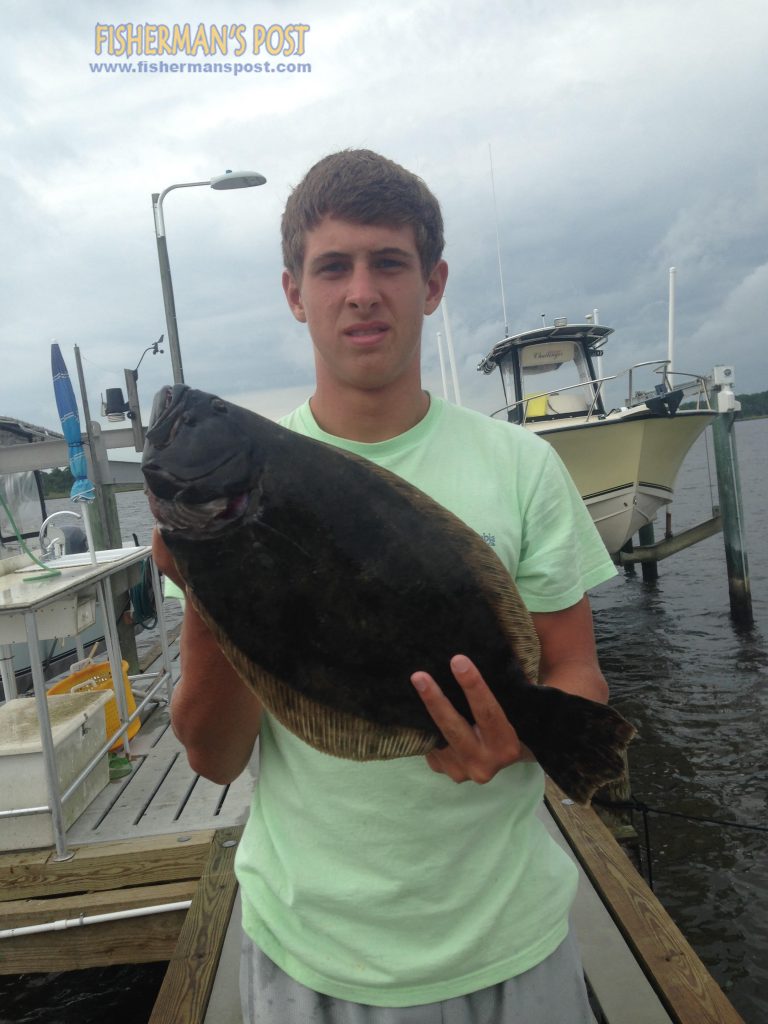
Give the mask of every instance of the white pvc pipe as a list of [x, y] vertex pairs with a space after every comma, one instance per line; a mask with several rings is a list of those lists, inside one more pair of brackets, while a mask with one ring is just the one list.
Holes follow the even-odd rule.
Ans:
[[178, 911], [189, 910], [192, 900], [188, 900], [154, 906], [137, 908], [96, 915], [86, 916], [82, 915], [76, 918], [64, 919], [28, 926], [0, 930], [0, 939], [11, 938], [27, 935], [47, 933], [85, 926]]
[[97, 560], [91, 523], [89, 505], [88, 501], [82, 501], [82, 518], [85, 530], [91, 564], [96, 565]]

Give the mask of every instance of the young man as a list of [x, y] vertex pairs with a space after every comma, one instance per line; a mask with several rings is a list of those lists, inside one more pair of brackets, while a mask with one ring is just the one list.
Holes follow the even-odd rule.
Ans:
[[[474, 712], [472, 726], [444, 699], [435, 681], [414, 664], [412, 681], [449, 745], [424, 757], [359, 764], [321, 755], [291, 735], [268, 715], [231, 668], [189, 604], [182, 633], [182, 678], [172, 699], [173, 724], [195, 769], [217, 782], [231, 781], [242, 771], [260, 734], [260, 775], [237, 860], [245, 937], [242, 983], [246, 1021], [344, 1024], [457, 1021], [583, 1024], [591, 1020], [577, 951], [567, 926], [577, 872], [537, 820], [544, 776], [465, 653], [457, 650], [450, 665]], [[597, 661], [586, 590], [615, 572], [575, 488], [551, 447], [524, 430], [436, 400], [421, 387], [420, 350], [423, 317], [438, 308], [447, 279], [439, 205], [421, 180], [392, 162], [368, 151], [345, 151], [316, 163], [289, 198], [283, 218], [284, 289], [292, 314], [309, 328], [316, 362], [316, 390], [309, 401], [283, 420], [292, 429], [365, 456], [408, 479], [461, 517], [493, 546], [515, 579], [534, 619], [542, 649], [539, 681], [604, 702], [608, 691]], [[161, 569], [175, 573], [159, 536], [154, 546]]]

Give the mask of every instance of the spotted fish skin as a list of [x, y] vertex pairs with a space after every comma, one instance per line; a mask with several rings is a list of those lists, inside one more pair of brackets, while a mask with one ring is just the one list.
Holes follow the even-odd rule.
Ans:
[[444, 741], [409, 679], [414, 670], [429, 671], [458, 710], [472, 722], [472, 712], [448, 665], [453, 654], [464, 653], [474, 661], [513, 725], [544, 768], [572, 798], [587, 803], [595, 789], [623, 772], [622, 753], [635, 731], [617, 712], [603, 705], [535, 683], [539, 651], [534, 626], [507, 571], [490, 547], [460, 520], [417, 489], [370, 462], [298, 434], [217, 397], [181, 385], [158, 393], [145, 449], [143, 469], [152, 508], [189, 595], [239, 674], [253, 687], [267, 708], [300, 738], [327, 753], [361, 760], [421, 754]]

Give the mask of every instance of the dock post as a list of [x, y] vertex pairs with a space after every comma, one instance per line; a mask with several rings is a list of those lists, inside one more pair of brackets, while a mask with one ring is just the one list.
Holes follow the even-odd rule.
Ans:
[[[655, 543], [653, 521], [647, 523], [638, 530], [638, 537], [640, 546], [651, 546]], [[647, 582], [655, 582], [658, 578], [658, 562], [654, 560], [652, 561], [642, 561], [641, 566], [643, 580]]]
[[736, 456], [736, 440], [733, 428], [736, 415], [734, 411], [719, 414], [713, 425], [712, 430], [715, 446], [715, 464], [717, 471], [720, 512], [723, 522], [723, 541], [725, 545], [725, 561], [728, 574], [728, 592], [733, 620], [743, 626], [752, 626], [755, 620], [752, 611], [752, 593], [750, 587], [750, 569], [746, 554], [746, 540], [744, 536], [743, 515], [741, 504], [741, 484], [738, 473], [738, 460]]
[[[90, 455], [95, 468], [94, 478], [98, 480], [96, 488], [99, 499], [97, 507], [100, 513], [98, 520], [103, 542], [108, 549], [123, 546], [114, 484], [109, 483], [109, 469], [107, 451], [99, 423], [89, 421]], [[121, 651], [129, 666], [129, 673], [138, 672], [138, 656], [134, 626], [122, 613], [117, 621], [117, 629]], [[115, 604], [120, 608], [130, 609], [130, 596], [127, 573], [120, 573], [115, 579], [113, 587]]]
[[[96, 543], [108, 548], [117, 548], [122, 546], [121, 532], [114, 487], [109, 481], [109, 467], [107, 451], [99, 424], [91, 420], [88, 399], [79, 347], [75, 345], [75, 355], [86, 430], [88, 463], [96, 494], [94, 531]], [[117, 624], [120, 645], [129, 666], [129, 672], [137, 672], [138, 658], [135, 635], [132, 624], [124, 622], [122, 614]], [[115, 595], [119, 606], [129, 605], [130, 601], [127, 585]]]
[[714, 397], [718, 414], [713, 423], [713, 437], [719, 500], [726, 559], [731, 616], [739, 624], [748, 626], [753, 624], [753, 617], [739, 472], [734, 429], [736, 414], [740, 409], [733, 390], [733, 368], [729, 366], [716, 366], [713, 371]]

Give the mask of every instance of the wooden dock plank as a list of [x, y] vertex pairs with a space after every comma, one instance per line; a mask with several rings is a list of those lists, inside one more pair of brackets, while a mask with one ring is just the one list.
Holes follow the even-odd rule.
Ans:
[[234, 872], [236, 845], [242, 833], [242, 827], [217, 830], [194, 900], [185, 921], [148, 1024], [202, 1024], [206, 1014], [226, 934], [229, 926], [237, 888]]
[[619, 930], [675, 1024], [745, 1024], [729, 1002], [695, 952], [594, 811], [568, 801], [560, 790], [548, 779], [546, 804], [582, 866], [589, 880], [603, 900]]
[[203, 1024], [243, 1024], [240, 997], [239, 980], [242, 939], [242, 911], [240, 893], [238, 889], [227, 929], [211, 994]]
[[159, 826], [179, 827], [177, 820], [186, 801], [198, 780], [198, 776], [190, 769], [184, 750], [178, 750], [174, 755], [173, 760], [168, 771], [162, 776], [150, 802], [144, 806], [136, 822], [143, 830], [152, 831]]
[[87, 841], [127, 838], [136, 832], [125, 824], [136, 816], [141, 796], [135, 788], [141, 772], [146, 768], [146, 778], [157, 769], [157, 763], [168, 764], [163, 751], [178, 749], [178, 743], [172, 733], [167, 709], [162, 706], [154, 709], [131, 744], [132, 773], [118, 780], [109, 783], [95, 798], [71, 827], [68, 833], [68, 842], [75, 845]]
[[540, 816], [550, 834], [574, 861], [579, 871], [579, 884], [572, 912], [572, 922], [577, 936], [585, 974], [605, 1021], [621, 1024], [669, 1024], [673, 1020], [662, 1004], [617, 928], [601, 899], [591, 885], [582, 867], [551, 815], [543, 807]]
[[110, 784], [97, 797], [71, 828], [68, 837], [69, 844], [122, 840], [137, 835], [158, 835], [183, 829], [202, 830], [243, 823], [249, 810], [256, 761], [229, 787], [220, 786], [197, 776], [188, 764], [186, 753], [170, 727], [166, 709], [161, 709], [154, 715], [151, 728], [138, 734], [133, 749], [137, 752], [132, 775]]
[[98, 891], [46, 898], [13, 900], [0, 903], [0, 930], [41, 924], [61, 920], [116, 912], [192, 899], [199, 879], [190, 879], [185, 881]]
[[144, 837], [116, 842], [91, 844], [75, 848], [73, 859], [66, 861], [56, 861], [52, 850], [34, 851], [27, 855], [0, 854], [0, 901], [51, 896], [69, 893], [114, 889], [129, 886], [199, 878], [207, 857], [214, 830], [200, 832], [181, 832], [158, 837]]
[[168, 960], [172, 954], [185, 918], [184, 910], [88, 926], [73, 928], [65, 933], [58, 931], [3, 940], [0, 974], [28, 973], [33, 966], [35, 972], [66, 971], [128, 963], [135, 964]]
[[197, 820], [202, 820], [216, 827], [243, 824], [249, 812], [251, 795], [256, 783], [250, 769], [246, 769], [236, 780], [227, 786], [222, 786], [200, 777], [191, 793], [190, 797], [179, 815], [177, 822], [178, 828]]
[[[105, 790], [86, 814], [73, 824], [69, 836], [70, 842], [97, 841], [126, 838], [136, 834], [157, 834], [158, 829], [136, 828], [158, 792], [162, 789], [164, 781], [182, 756], [182, 749], [170, 729], [166, 729], [152, 748], [151, 752], [139, 762], [134, 762], [133, 774], [124, 778], [118, 798], [107, 803], [108, 795]], [[173, 816], [166, 813], [163, 820], [164, 830], [169, 832], [176, 831], [173, 821]], [[187, 769], [187, 773], [191, 781], [192, 771]]]

